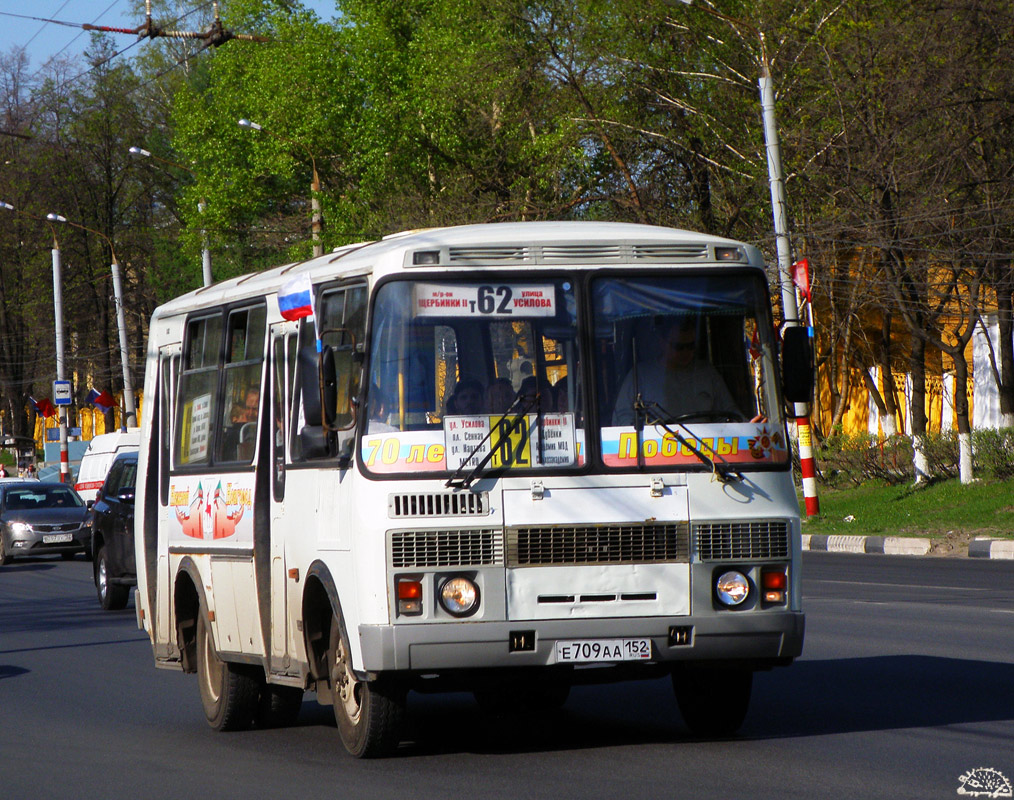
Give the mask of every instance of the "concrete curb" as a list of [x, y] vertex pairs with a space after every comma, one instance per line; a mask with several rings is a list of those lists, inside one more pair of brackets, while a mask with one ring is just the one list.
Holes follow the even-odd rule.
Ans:
[[900, 555], [927, 555], [931, 548], [931, 541], [927, 538], [837, 535], [818, 535], [802, 534], [802, 550], [814, 551]]
[[1003, 559], [1014, 559], [1014, 541], [1007, 540], [974, 539], [969, 544], [968, 553], [969, 557], [980, 558]]

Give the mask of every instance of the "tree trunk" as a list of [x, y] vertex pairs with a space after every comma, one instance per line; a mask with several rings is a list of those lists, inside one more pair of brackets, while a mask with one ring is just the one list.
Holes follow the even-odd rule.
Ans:
[[997, 311], [1000, 365], [1000, 379], [998, 387], [1001, 421], [1001, 428], [1014, 427], [1014, 304], [1012, 304], [1012, 293], [1009, 283], [997, 287]]
[[883, 391], [883, 399], [886, 413], [882, 417], [882, 426], [885, 437], [889, 438], [898, 434], [897, 425], [898, 407], [891, 361], [891, 315], [888, 311], [882, 315], [881, 340], [878, 350], [881, 371]]
[[968, 390], [968, 367], [963, 348], [955, 348], [950, 354], [954, 363], [954, 407], [957, 423], [959, 447], [959, 472], [961, 483], [965, 485], [974, 481], [971, 442], [971, 429], [969, 415]]
[[912, 390], [910, 406], [910, 422], [914, 455], [913, 462], [916, 484], [923, 484], [931, 477], [929, 473], [929, 463], [926, 446], [926, 433], [927, 423], [926, 406], [925, 341], [914, 332], [911, 337], [911, 348], [909, 361]]

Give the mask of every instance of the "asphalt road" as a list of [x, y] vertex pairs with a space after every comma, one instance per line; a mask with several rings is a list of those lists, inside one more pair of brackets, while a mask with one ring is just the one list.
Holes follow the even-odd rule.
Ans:
[[684, 728], [667, 680], [576, 688], [561, 713], [508, 719], [481, 716], [470, 695], [410, 696], [408, 734], [397, 757], [383, 761], [354, 761], [343, 753], [330, 712], [307, 696], [296, 728], [217, 735], [204, 722], [194, 677], [154, 669], [148, 642], [135, 626], [133, 609], [104, 614], [94, 597], [89, 562], [39, 559], [0, 568], [0, 798], [339, 797], [679, 798], [750, 797], [916, 798], [953, 797], [969, 770], [988, 767], [1014, 780], [1014, 562], [807, 553], [803, 558], [808, 630], [804, 656], [792, 667], [758, 675], [749, 716], [739, 738], [727, 741], [696, 740]]

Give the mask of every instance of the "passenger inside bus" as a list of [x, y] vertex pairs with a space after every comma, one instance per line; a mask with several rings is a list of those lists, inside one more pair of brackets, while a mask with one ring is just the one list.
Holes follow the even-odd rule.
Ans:
[[515, 398], [515, 392], [509, 379], [505, 378], [495, 378], [491, 383], [487, 390], [487, 406], [492, 413], [498, 414], [502, 414], [508, 411]]
[[638, 392], [646, 405], [657, 404], [664, 411], [667, 421], [687, 416], [729, 414], [734, 417], [743, 418], [726, 384], [713, 365], [697, 357], [697, 330], [694, 318], [674, 317], [656, 317], [653, 328], [656, 338], [651, 344], [658, 347], [658, 356], [638, 365], [627, 374], [620, 386], [614, 408], [612, 423], [616, 425], [633, 425], [635, 421], [634, 401]]
[[476, 415], [484, 412], [483, 391], [482, 385], [474, 379], [466, 378], [458, 381], [452, 394], [447, 401], [446, 407], [448, 415]]
[[547, 414], [556, 410], [554, 389], [546, 378], [538, 379], [533, 375], [524, 379], [519, 390], [519, 396], [523, 406], [531, 406], [531, 412], [540, 411]]

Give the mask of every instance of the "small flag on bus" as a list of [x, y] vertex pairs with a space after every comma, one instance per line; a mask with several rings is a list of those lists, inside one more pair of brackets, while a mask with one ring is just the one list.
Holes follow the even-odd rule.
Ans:
[[307, 317], [313, 316], [312, 293], [312, 286], [308, 273], [291, 279], [279, 289], [278, 296], [279, 309], [282, 317], [287, 320], [293, 321]]

